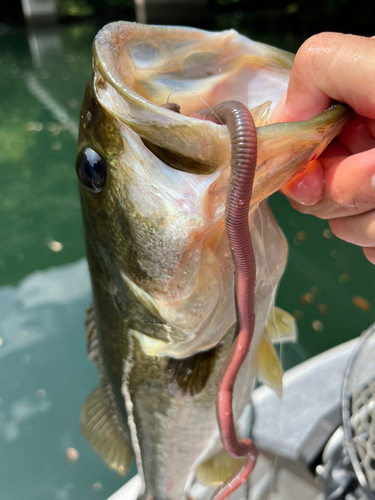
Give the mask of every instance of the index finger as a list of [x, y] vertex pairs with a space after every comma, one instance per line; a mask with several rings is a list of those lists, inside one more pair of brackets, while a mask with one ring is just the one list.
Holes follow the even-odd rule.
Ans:
[[296, 55], [286, 95], [275, 109], [271, 121], [287, 121], [306, 120], [328, 108], [332, 100], [344, 102], [351, 106], [359, 115], [375, 119], [375, 39], [358, 36], [335, 33], [321, 33], [310, 38], [302, 45]]

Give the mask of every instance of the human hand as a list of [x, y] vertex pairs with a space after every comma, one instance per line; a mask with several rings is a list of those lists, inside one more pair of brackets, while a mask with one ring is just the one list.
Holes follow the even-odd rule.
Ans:
[[297, 175], [283, 190], [293, 207], [303, 213], [311, 214], [323, 219], [328, 219], [331, 230], [337, 237], [362, 247], [366, 258], [375, 265], [375, 39], [335, 33], [322, 33], [312, 37], [303, 44], [297, 53], [287, 91], [276, 107], [271, 118], [272, 122], [304, 120], [322, 112], [329, 107], [333, 100], [347, 103], [356, 113], [354, 120], [347, 124], [337, 139], [328, 146], [322, 155], [301, 174]]

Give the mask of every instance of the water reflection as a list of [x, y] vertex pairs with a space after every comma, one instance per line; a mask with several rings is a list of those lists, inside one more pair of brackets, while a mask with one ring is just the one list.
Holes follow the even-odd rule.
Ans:
[[28, 424], [28, 420], [39, 415], [41, 413], [49, 411], [51, 408], [51, 402], [47, 399], [39, 399], [35, 393], [35, 396], [27, 395], [11, 403], [4, 413], [0, 413], [0, 435], [7, 441], [13, 441], [21, 437], [22, 437], [22, 428], [27, 428]]
[[80, 500], [88, 498], [105, 499], [123, 483], [123, 479], [110, 471], [92, 451], [81, 435], [78, 420], [82, 403], [97, 383], [97, 376], [91, 363], [85, 362], [86, 354], [83, 325], [86, 308], [91, 300], [90, 284], [86, 260], [82, 259], [76, 263], [42, 272], [35, 272], [23, 280], [18, 287], [0, 287], [0, 335], [2, 342], [0, 349], [0, 469], [1, 492], [0, 498], [6, 500], [33, 499], [44, 500], [59, 499]]
[[38, 30], [33, 29], [30, 25], [28, 32], [28, 40], [30, 51], [32, 58], [33, 66], [36, 68], [50, 64], [53, 59], [61, 57], [63, 49], [59, 32], [56, 25], [49, 29], [45, 27]]
[[[67, 307], [85, 299], [88, 306], [90, 299], [90, 285], [86, 260], [82, 260], [77, 263], [65, 266], [64, 268], [50, 269], [44, 272], [34, 272], [23, 280], [17, 288], [9, 287], [0, 288], [0, 308], [2, 320], [0, 326], [0, 336], [2, 340], [2, 345], [0, 351], [0, 358], [6, 356], [19, 349], [24, 350], [31, 345], [43, 341], [52, 336], [62, 333], [60, 327], [56, 322], [53, 312], [56, 307]], [[82, 330], [82, 323], [78, 328]]]

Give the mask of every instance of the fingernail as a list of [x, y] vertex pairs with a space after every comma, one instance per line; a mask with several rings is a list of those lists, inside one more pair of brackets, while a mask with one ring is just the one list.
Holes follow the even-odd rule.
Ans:
[[294, 177], [290, 183], [286, 186], [283, 189], [284, 194], [298, 203], [302, 205], [310, 206], [315, 204], [322, 199], [324, 192], [324, 173], [322, 167], [318, 161], [314, 161], [304, 172]]

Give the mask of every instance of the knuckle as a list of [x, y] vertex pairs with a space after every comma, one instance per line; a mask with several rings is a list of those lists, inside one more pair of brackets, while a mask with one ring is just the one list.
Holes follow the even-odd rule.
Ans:
[[314, 63], [318, 62], [317, 59], [319, 59], [331, 49], [333, 40], [331, 40], [337, 36], [333, 33], [327, 33], [323, 32], [323, 33], [316, 34], [307, 39], [301, 46], [297, 52], [296, 57], [296, 63], [308, 61]]
[[314, 84], [309, 84], [321, 89], [332, 97], [337, 98], [339, 97], [330, 94], [338, 94], [336, 87], [336, 78], [337, 66], [342, 64], [343, 59], [342, 54], [343, 46], [346, 46], [348, 42], [345, 35], [338, 33], [330, 33], [324, 32], [312, 36], [302, 44], [296, 55], [295, 64], [295, 70], [301, 79], [310, 80]]

